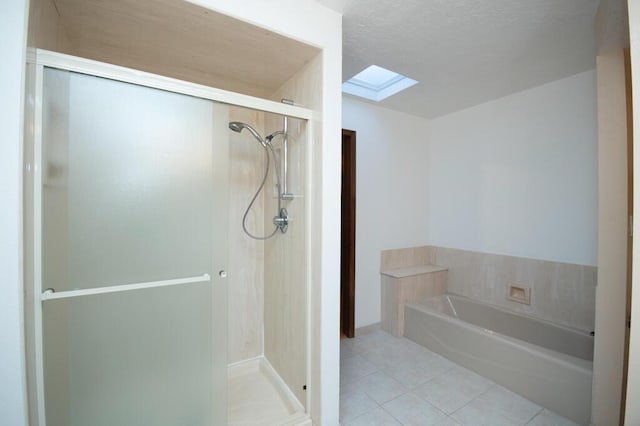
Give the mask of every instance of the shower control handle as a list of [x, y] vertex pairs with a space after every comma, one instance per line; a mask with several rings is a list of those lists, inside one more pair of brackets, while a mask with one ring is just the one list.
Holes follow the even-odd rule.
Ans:
[[220, 270], [218, 273], [218, 274], [221, 278], [225, 278], [227, 277], [227, 273], [226, 270]]
[[282, 233], [286, 233], [286, 232], [288, 228], [289, 220], [287, 211], [285, 208], [281, 208], [278, 215], [274, 217], [273, 222], [280, 230]]

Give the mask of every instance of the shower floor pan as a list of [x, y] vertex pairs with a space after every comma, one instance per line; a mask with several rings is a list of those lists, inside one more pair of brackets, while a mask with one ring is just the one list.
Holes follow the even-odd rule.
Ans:
[[259, 357], [228, 366], [228, 426], [275, 425], [312, 425], [302, 406], [270, 364], [264, 357]]

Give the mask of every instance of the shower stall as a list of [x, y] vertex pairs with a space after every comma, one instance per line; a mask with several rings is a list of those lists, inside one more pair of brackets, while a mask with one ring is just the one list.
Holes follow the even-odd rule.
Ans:
[[90, 425], [141, 425], [310, 424], [309, 215], [305, 196], [310, 193], [310, 110], [95, 61], [41, 50], [32, 57], [27, 71], [34, 76], [25, 147], [25, 217], [28, 362], [32, 421], [39, 426]]

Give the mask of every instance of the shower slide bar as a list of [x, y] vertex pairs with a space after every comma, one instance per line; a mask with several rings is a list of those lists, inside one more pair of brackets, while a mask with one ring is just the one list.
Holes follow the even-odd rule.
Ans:
[[[129, 284], [105, 287], [101, 287], [86, 289], [55, 292], [55, 290], [50, 288], [42, 292], [41, 297], [42, 301], [77, 297], [84, 296], [128, 291], [135, 290], [171, 286], [198, 283], [211, 281], [211, 276], [206, 273], [200, 276], [177, 279]], [[225, 274], [221, 271], [220, 276], [224, 278]]]

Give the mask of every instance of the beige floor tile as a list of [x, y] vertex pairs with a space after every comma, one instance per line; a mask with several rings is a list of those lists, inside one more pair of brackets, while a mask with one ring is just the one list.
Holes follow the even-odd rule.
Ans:
[[540, 413], [533, 418], [526, 426], [578, 426], [578, 424], [547, 409], [543, 409]]
[[367, 376], [357, 382], [363, 391], [379, 404], [382, 404], [391, 400], [407, 392], [408, 389], [404, 387], [397, 381], [390, 376], [382, 372], [378, 371]]
[[520, 424], [524, 424], [528, 422], [542, 410], [542, 407], [515, 393], [510, 391], [499, 385], [496, 385], [476, 399], [481, 402], [484, 407], [491, 410], [500, 412], [513, 421]]
[[364, 414], [351, 421], [345, 423], [344, 426], [394, 426], [402, 424], [396, 420], [389, 414], [381, 408], [376, 408], [376, 409], [366, 414]]
[[403, 425], [414, 426], [434, 426], [445, 418], [447, 415], [422, 399], [411, 393], [407, 393], [381, 406]]
[[468, 370], [461, 367], [457, 367], [437, 377], [413, 390], [413, 392], [449, 415], [471, 401], [475, 398], [489, 389], [494, 383]]

